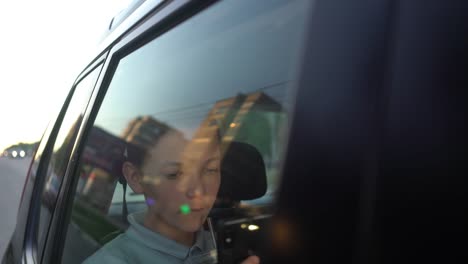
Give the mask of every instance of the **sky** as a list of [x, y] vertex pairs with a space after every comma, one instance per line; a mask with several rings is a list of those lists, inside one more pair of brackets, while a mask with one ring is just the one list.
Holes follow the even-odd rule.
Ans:
[[0, 1], [0, 8], [2, 14], [0, 18], [0, 151], [13, 144], [21, 142], [28, 143], [37, 142], [40, 138], [49, 121], [60, 108], [68, 91], [76, 77], [91, 58], [96, 50], [100, 37], [108, 26], [112, 17], [127, 5], [131, 1], [127, 0], [44, 0], [40, 1], [26, 0], [24, 1]]
[[[117, 136], [121, 134], [135, 117], [148, 115], [173, 127], [190, 136], [218, 100], [231, 98], [240, 93], [247, 94], [261, 90], [285, 107], [288, 85], [295, 74], [296, 54], [301, 38], [307, 1], [278, 1], [274, 2], [267, 0], [253, 5], [247, 1], [228, 1], [220, 5], [214, 5], [210, 10], [208, 15], [195, 16], [120, 60], [94, 124]], [[128, 92], [130, 86], [133, 92]]]

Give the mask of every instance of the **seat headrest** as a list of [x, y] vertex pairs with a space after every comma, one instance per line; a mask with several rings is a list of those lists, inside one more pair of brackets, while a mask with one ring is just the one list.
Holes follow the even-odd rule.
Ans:
[[221, 182], [218, 194], [218, 198], [238, 201], [255, 199], [261, 197], [266, 193], [267, 187], [266, 171], [264, 161], [259, 151], [253, 146], [249, 144], [241, 142], [230, 142], [226, 150], [221, 165]]

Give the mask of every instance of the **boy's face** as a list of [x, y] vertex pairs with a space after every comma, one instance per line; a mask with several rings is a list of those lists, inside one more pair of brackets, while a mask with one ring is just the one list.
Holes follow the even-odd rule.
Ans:
[[164, 223], [185, 232], [195, 232], [201, 227], [213, 205], [220, 185], [220, 174], [221, 156], [218, 144], [199, 140], [187, 141], [180, 134], [169, 132], [161, 138], [155, 146], [149, 150], [149, 154], [142, 167], [142, 186], [149, 208], [148, 212]]

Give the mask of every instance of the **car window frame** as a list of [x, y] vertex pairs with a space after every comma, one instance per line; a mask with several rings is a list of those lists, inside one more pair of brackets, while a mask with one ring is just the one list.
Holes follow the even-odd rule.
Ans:
[[[57, 116], [50, 125], [53, 126], [51, 130], [45, 134], [40, 144], [45, 144], [42, 150], [35, 155], [40, 155], [39, 163], [35, 174], [34, 183], [27, 215], [27, 219], [24, 238], [22, 259], [27, 263], [39, 263], [38, 259], [42, 258], [44, 250], [46, 247], [49, 233], [58, 204], [57, 203], [51, 217], [46, 225], [44, 245], [39, 245], [38, 237], [38, 233], [40, 226], [41, 198], [45, 187], [47, 173], [53, 153], [53, 148], [55, 145], [57, 137], [61, 130], [63, 122], [78, 85], [90, 74], [95, 70], [98, 70], [98, 77], [100, 76], [106, 56], [102, 55], [79, 74], [71, 88]], [[73, 161], [73, 149], [68, 156], [67, 169], [64, 175], [64, 181], [67, 177], [68, 173], [68, 169]], [[83, 108], [84, 113], [89, 104], [91, 96], [96, 88], [96, 81]], [[63, 183], [59, 188], [63, 190]], [[38, 150], [41, 150], [39, 145]], [[59, 198], [57, 195], [57, 202]]]
[[[51, 219], [55, 211], [55, 203], [58, 197], [58, 191], [62, 185], [63, 179], [67, 177], [67, 167], [71, 161], [72, 153], [72, 149], [67, 146], [73, 146], [82, 121], [80, 117], [85, 111], [88, 105], [91, 96], [102, 68], [102, 63], [94, 64], [90, 69], [81, 74], [75, 85], [72, 97], [69, 103], [65, 114], [61, 122], [59, 130], [51, 150], [51, 156], [49, 156], [48, 165], [44, 172], [46, 173], [44, 185], [41, 186], [42, 194], [39, 200], [41, 205], [39, 213], [37, 232], [34, 233], [36, 242], [38, 248], [39, 258], [42, 257], [42, 252], [48, 233], [50, 226]], [[44, 209], [45, 202], [42, 200], [45, 198], [49, 182], [49, 180], [55, 180], [58, 185], [57, 193], [53, 197], [53, 208]], [[64, 169], [57, 174], [51, 173], [56, 165], [61, 163], [64, 164]], [[59, 139], [61, 134], [65, 131], [67, 139], [71, 131], [74, 135], [68, 144], [65, 139]], [[60, 150], [65, 146], [66, 151], [62, 153]], [[69, 124], [69, 121], [73, 121], [73, 125]], [[60, 145], [60, 149], [55, 148]]]
[[75, 86], [73, 86], [70, 92], [65, 100], [64, 105], [57, 116], [55, 123], [52, 125], [52, 129], [48, 132], [46, 136], [40, 144], [38, 149], [42, 148], [41, 144], [45, 144], [42, 150], [35, 155], [40, 155], [40, 158], [38, 166], [34, 173], [35, 175], [33, 182], [34, 183], [27, 214], [27, 219], [24, 238], [23, 252], [24, 258], [26, 263], [37, 263], [37, 233], [39, 226], [39, 220], [37, 216], [41, 208], [40, 199], [44, 187], [47, 174], [47, 170], [52, 154], [54, 145], [63, 120], [71, 100], [73, 94], [75, 90]]

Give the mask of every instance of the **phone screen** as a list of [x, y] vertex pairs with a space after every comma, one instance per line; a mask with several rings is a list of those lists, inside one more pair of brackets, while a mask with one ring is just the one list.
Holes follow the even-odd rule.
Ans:
[[263, 215], [252, 218], [245, 218], [225, 220], [220, 220], [217, 224], [218, 258], [218, 263], [223, 264], [240, 263], [249, 256], [254, 255], [259, 256], [261, 260], [265, 257], [266, 249], [265, 241], [269, 222], [271, 215]]

